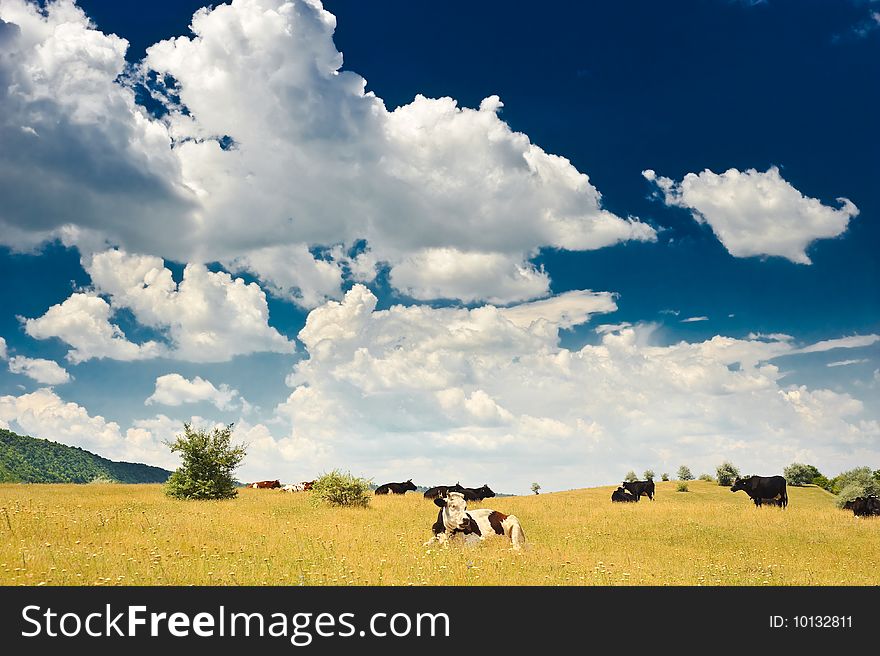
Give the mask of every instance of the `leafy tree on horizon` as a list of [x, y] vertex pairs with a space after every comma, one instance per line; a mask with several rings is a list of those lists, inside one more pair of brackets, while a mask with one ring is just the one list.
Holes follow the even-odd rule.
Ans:
[[638, 480], [636, 475], [634, 471], [630, 470], [624, 477], [624, 481], [629, 482], [636, 481]]
[[541, 487], [537, 482], [533, 482], [530, 489], [537, 495], [538, 494]]
[[694, 477], [690, 469], [687, 466], [683, 465], [678, 468], [677, 476], [679, 480], [684, 481], [693, 480]]
[[740, 476], [740, 472], [733, 464], [728, 461], [725, 461], [716, 468], [716, 470], [718, 485], [725, 486], [732, 486], [735, 479]]
[[818, 479], [822, 482], [822, 479], [827, 480], [815, 466], [795, 462], [785, 468], [783, 474], [788, 484], [794, 486], [802, 486], [808, 484], [820, 484], [814, 482]]
[[655, 472], [650, 469], [648, 469], [644, 472], [644, 476], [646, 480], [653, 480], [655, 476]]
[[210, 500], [234, 498], [238, 494], [232, 472], [240, 465], [246, 454], [245, 445], [232, 445], [233, 423], [222, 428], [216, 427], [210, 431], [193, 429], [190, 423], [184, 423], [184, 434], [176, 436], [174, 442], [166, 442], [172, 452], [180, 453], [182, 464], [169, 478], [164, 487], [165, 495], [179, 499]]

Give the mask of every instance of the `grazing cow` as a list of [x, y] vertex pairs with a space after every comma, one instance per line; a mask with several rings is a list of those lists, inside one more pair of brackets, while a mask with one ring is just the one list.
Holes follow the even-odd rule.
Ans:
[[634, 495], [638, 501], [642, 495], [647, 495], [651, 501], [653, 501], [655, 488], [653, 480], [644, 481], [624, 481], [621, 486], [627, 491]]
[[853, 510], [854, 516], [867, 517], [874, 515], [880, 516], [880, 499], [876, 494], [863, 497], [858, 497], [844, 503], [843, 508], [849, 510]]
[[286, 492], [301, 492], [306, 490], [305, 484], [306, 483], [302, 482], [300, 483], [284, 485], [281, 489]]
[[494, 535], [503, 535], [510, 539], [514, 550], [519, 550], [525, 542], [525, 537], [519, 520], [513, 515], [509, 515], [490, 509], [478, 509], [467, 512], [467, 501], [461, 492], [449, 492], [446, 498], [434, 498], [434, 504], [440, 507], [437, 520], [432, 527], [434, 535], [423, 546], [428, 546], [434, 543], [444, 543], [458, 535], [462, 536], [466, 543], [475, 543]]
[[305, 481], [301, 483], [304, 487], [304, 491], [309, 491], [313, 489], [313, 486], [315, 482], [314, 480], [312, 481]]
[[282, 488], [281, 484], [279, 480], [275, 480], [273, 481], [264, 481], [254, 482], [248, 486], [254, 489], [269, 489]]
[[494, 497], [495, 493], [485, 484], [479, 488], [464, 488], [462, 492], [466, 501], [480, 501], [486, 498]]
[[755, 476], [744, 478], [737, 477], [731, 487], [732, 493], [743, 489], [753, 501], [757, 508], [769, 500], [774, 500], [779, 507], [784, 509], [787, 505], [788, 501], [785, 477], [776, 475], [771, 477]]
[[434, 499], [447, 496], [449, 492], [456, 492], [463, 493], [465, 488], [461, 486], [458, 481], [455, 485], [449, 486], [438, 486], [430, 488], [424, 493], [424, 498], [429, 499]]
[[378, 495], [383, 494], [404, 494], [408, 491], [416, 491], [417, 487], [413, 484], [411, 478], [406, 481], [401, 483], [387, 483], [377, 487], [374, 493]]
[[638, 502], [639, 498], [632, 494], [623, 487], [619, 487], [612, 493], [611, 500], [613, 502]]

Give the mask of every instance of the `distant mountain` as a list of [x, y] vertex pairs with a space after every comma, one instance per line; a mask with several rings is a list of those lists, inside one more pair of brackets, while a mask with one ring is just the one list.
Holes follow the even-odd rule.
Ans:
[[94, 481], [103, 481], [125, 483], [163, 483], [172, 472], [161, 468], [144, 464], [112, 461], [80, 448], [68, 446], [49, 440], [17, 435], [11, 431], [0, 429], [0, 482], [45, 483], [88, 483]]

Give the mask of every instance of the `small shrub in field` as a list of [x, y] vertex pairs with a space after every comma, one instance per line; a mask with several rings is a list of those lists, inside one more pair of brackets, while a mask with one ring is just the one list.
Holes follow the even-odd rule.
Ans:
[[676, 491], [679, 492], [688, 492], [688, 486], [687, 482], [683, 481], [681, 481], [677, 484]]
[[819, 475], [812, 479], [811, 483], [826, 490], [830, 492], [831, 490], [831, 482], [828, 478], [823, 475]]
[[715, 482], [715, 480], [711, 475], [707, 473], [704, 473], [699, 475], [698, 479], [702, 481], [709, 482]]
[[678, 470], [677, 475], [678, 479], [682, 481], [686, 481], [695, 479], [690, 469], [686, 466], [682, 465]]
[[653, 470], [649, 469], [644, 472], [644, 478], [647, 480], [653, 480], [655, 477], [655, 473]]
[[664, 481], [669, 481], [669, 474], [667, 473], [662, 473], [661, 476], [661, 480]]
[[733, 464], [728, 461], [725, 461], [716, 468], [717, 478], [718, 485], [731, 487], [732, 486], [736, 478], [740, 476], [740, 472]]
[[348, 473], [343, 473], [337, 469], [318, 477], [315, 481], [312, 488], [312, 500], [316, 503], [324, 503], [334, 506], [346, 506], [365, 507], [370, 503], [371, 480], [356, 477]]
[[636, 475], [634, 471], [630, 470], [624, 477], [624, 481], [630, 482], [638, 480]]

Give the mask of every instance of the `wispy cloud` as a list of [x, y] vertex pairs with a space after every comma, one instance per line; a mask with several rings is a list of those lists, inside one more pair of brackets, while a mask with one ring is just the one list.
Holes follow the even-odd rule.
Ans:
[[869, 359], [851, 359], [849, 360], [845, 360], [828, 363], [826, 366], [829, 367], [835, 367], [844, 366], [869, 362]]
[[708, 317], [706, 316], [693, 316], [695, 317], [691, 317], [684, 319], [681, 320], [681, 323], [699, 322], [704, 321], [708, 321]]

